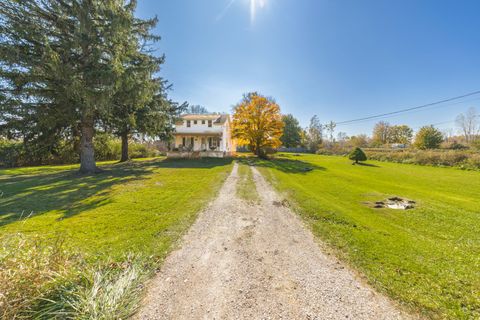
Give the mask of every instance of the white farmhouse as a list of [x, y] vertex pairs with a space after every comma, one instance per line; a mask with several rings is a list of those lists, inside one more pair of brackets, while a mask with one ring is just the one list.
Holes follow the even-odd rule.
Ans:
[[231, 134], [231, 119], [229, 114], [187, 114], [182, 116], [175, 126], [174, 139], [174, 144], [171, 149], [173, 150], [168, 153], [168, 157], [223, 157], [233, 155], [236, 149], [236, 144]]

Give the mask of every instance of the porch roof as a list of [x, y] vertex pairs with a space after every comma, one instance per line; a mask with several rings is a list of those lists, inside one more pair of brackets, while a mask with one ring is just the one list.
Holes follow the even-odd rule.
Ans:
[[194, 133], [196, 132], [188, 133], [180, 133], [176, 132], [172, 134], [175, 136], [184, 136], [188, 137], [197, 136], [222, 136], [222, 132], [204, 132]]

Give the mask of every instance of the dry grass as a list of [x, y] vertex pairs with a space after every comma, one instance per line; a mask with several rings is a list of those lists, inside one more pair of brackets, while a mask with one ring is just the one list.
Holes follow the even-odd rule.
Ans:
[[104, 262], [92, 265], [87, 264], [80, 255], [73, 254], [65, 248], [62, 241], [58, 240], [48, 244], [42, 240], [27, 238], [20, 233], [2, 240], [0, 260], [0, 319], [23, 319], [28, 318], [49, 319], [126, 319], [134, 313], [139, 302], [142, 284], [153, 270], [154, 262], [144, 263], [148, 260], [132, 256], [127, 257], [122, 263], [110, 262]]
[[32, 238], [27, 238], [22, 234], [18, 233], [1, 239], [2, 246], [0, 252], [0, 314], [2, 319], [13, 319], [29, 317], [35, 306], [40, 302], [43, 297], [47, 296], [67, 279], [78, 273], [81, 267], [81, 261], [78, 256], [73, 255], [66, 250], [61, 239], [47, 245], [43, 240]]

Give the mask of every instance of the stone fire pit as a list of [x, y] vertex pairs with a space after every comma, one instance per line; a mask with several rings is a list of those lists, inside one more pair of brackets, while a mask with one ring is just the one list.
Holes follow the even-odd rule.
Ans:
[[392, 197], [383, 201], [379, 201], [375, 202], [373, 207], [376, 208], [388, 208], [398, 210], [404, 210], [413, 209], [415, 206], [416, 202], [412, 200], [404, 199], [403, 199], [399, 197]]

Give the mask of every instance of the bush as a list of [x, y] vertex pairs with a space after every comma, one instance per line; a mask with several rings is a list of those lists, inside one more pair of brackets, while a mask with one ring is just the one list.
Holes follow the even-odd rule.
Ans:
[[475, 150], [480, 151], [480, 139], [478, 139], [476, 140], [471, 143], [471, 147]]
[[[0, 167], [13, 167], [33, 165], [64, 164], [79, 163], [79, 158], [78, 151], [75, 149], [73, 141], [61, 140], [52, 148], [35, 148], [30, 145], [26, 146], [22, 143], [17, 141], [0, 140]], [[112, 135], [105, 133], [97, 133], [94, 139], [95, 159], [98, 161], [119, 160], [121, 156], [121, 140]], [[138, 158], [158, 156], [159, 152], [154, 147], [143, 144], [130, 141], [129, 146], [129, 154], [130, 158]]]
[[458, 141], [454, 141], [452, 142], [446, 142], [442, 143], [440, 147], [443, 149], [458, 150], [468, 149], [468, 147], [462, 144], [457, 142]]
[[104, 133], [100, 133], [95, 135], [94, 142], [95, 156], [96, 160], [101, 161], [115, 160], [120, 158], [121, 152], [121, 143], [119, 139], [110, 134]]
[[145, 144], [135, 143], [130, 143], [129, 146], [129, 157], [132, 158], [139, 158], [154, 157], [158, 155], [160, 153], [156, 149]]
[[383, 161], [402, 163], [418, 164], [423, 165], [441, 166], [458, 167], [466, 169], [480, 169], [480, 154], [470, 150], [424, 150], [404, 149], [400, 150], [382, 149], [365, 149], [369, 159]]
[[355, 163], [358, 163], [360, 161], [366, 161], [367, 159], [367, 157], [363, 150], [361, 148], [357, 147], [349, 154], [349, 159], [355, 161]]
[[[365, 148], [364, 150], [368, 158], [372, 160], [411, 164], [457, 167], [464, 169], [479, 170], [480, 168], [480, 153], [473, 150], [463, 149], [451, 150], [441, 149], [429, 150], [407, 149], [373, 148]], [[328, 150], [322, 149], [316, 152], [317, 154], [330, 155], [339, 155], [344, 156], [346, 155], [345, 150]]]
[[18, 142], [10, 141], [4, 139], [0, 139], [0, 167], [14, 167], [20, 165], [20, 162], [23, 157], [23, 148], [22, 143]]

